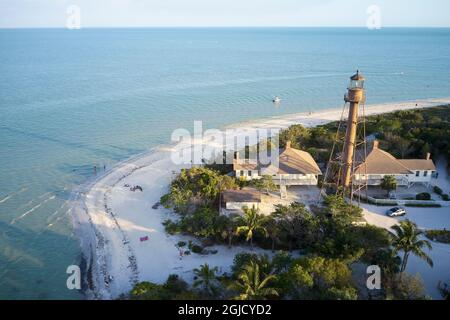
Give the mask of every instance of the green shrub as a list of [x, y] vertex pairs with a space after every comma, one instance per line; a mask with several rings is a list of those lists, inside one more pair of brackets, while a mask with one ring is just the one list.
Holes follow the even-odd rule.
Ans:
[[185, 292], [188, 290], [188, 285], [183, 279], [179, 278], [179, 276], [175, 274], [171, 274], [166, 281], [163, 286], [164, 289], [168, 291], [168, 292], [171, 296]]
[[407, 204], [404, 206], [409, 207], [423, 207], [438, 208], [443, 207], [439, 204], [435, 204], [431, 203], [429, 204]]
[[179, 248], [184, 247], [185, 247], [187, 243], [184, 241], [179, 241], [177, 245], [179, 246], [177, 247], [181, 247]]
[[173, 235], [181, 232], [181, 228], [179, 224], [169, 219], [166, 219], [162, 224], [164, 225], [165, 229], [165, 230], [168, 234]]
[[362, 198], [359, 200], [363, 203], [367, 203], [372, 205], [381, 206], [396, 206], [398, 205], [397, 201], [393, 200], [386, 203], [376, 202], [372, 200], [369, 200]]
[[434, 189], [434, 192], [440, 195], [442, 195], [443, 191], [442, 189], [437, 186], [434, 186], [433, 191]]
[[129, 295], [130, 300], [191, 300], [199, 298], [197, 294], [189, 289], [189, 287], [187, 283], [177, 275], [172, 274], [168, 277], [166, 282], [162, 285], [157, 284], [149, 282], [142, 282], [135, 285]]
[[446, 230], [427, 230], [425, 233], [426, 237], [431, 240], [434, 241], [443, 243], [450, 244], [450, 231]]
[[203, 252], [203, 248], [201, 246], [197, 245], [193, 245], [191, 249], [193, 253], [200, 254]]
[[140, 283], [139, 283], [134, 286], [130, 293], [130, 300], [161, 300], [164, 295], [164, 290], [163, 286], [153, 283], [145, 281]]
[[447, 194], [442, 194], [441, 197], [444, 201], [450, 201], [449, 195]]
[[431, 195], [429, 193], [425, 192], [424, 193], [420, 193], [416, 195], [416, 200], [423, 200], [428, 201], [426, 200], [431, 200]]

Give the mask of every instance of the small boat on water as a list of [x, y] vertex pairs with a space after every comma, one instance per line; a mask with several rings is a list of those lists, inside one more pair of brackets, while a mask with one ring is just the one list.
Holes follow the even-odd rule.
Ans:
[[273, 103], [280, 103], [282, 99], [278, 96], [276, 96], [273, 100], [272, 99]]

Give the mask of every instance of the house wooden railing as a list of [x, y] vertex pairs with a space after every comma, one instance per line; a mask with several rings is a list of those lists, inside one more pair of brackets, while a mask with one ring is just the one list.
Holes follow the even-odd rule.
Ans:
[[318, 183], [318, 179], [316, 178], [284, 178], [274, 177], [273, 180], [275, 184], [280, 185], [288, 186], [297, 185], [317, 185]]

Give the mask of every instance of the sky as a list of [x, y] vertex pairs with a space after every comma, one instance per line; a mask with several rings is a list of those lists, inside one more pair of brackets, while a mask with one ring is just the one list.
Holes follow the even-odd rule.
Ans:
[[66, 27], [70, 14], [66, 12], [71, 5], [76, 5], [80, 12], [79, 18], [81, 28], [88, 27], [162, 27], [185, 26], [193, 27], [200, 26], [308, 26], [312, 27], [327, 26], [345, 26], [366, 27], [368, 19], [374, 18], [372, 10], [370, 14], [367, 9], [372, 5], [376, 5], [379, 10], [376, 14], [381, 27], [450, 27], [450, 0], [445, 0], [0, 0], [0, 28]]

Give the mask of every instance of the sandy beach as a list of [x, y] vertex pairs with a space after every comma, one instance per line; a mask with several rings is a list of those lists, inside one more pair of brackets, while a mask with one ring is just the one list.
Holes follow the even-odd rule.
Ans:
[[[113, 299], [129, 291], [136, 282], [146, 280], [158, 283], [164, 282], [169, 274], [180, 274], [187, 282], [192, 282], [192, 270], [204, 262], [217, 267], [223, 272], [228, 272], [236, 253], [249, 250], [248, 246], [229, 249], [223, 246], [213, 247], [219, 252], [215, 254], [203, 255], [193, 254], [180, 258], [176, 245], [180, 241], [196, 240], [192, 238], [183, 236], [167, 236], [161, 223], [168, 218], [176, 219], [176, 215], [160, 206], [156, 209], [152, 208], [167, 191], [170, 181], [180, 169], [188, 166], [174, 164], [170, 156], [173, 151], [180, 151], [189, 146], [181, 144], [155, 148], [147, 153], [120, 163], [95, 180], [75, 191], [74, 205], [71, 210], [75, 231], [79, 236], [82, 249], [90, 271], [87, 297], [91, 299]], [[243, 128], [251, 130], [262, 128], [284, 129], [294, 124], [301, 124], [305, 126], [314, 126], [340, 119], [342, 111], [341, 107], [310, 113], [300, 113], [236, 124], [227, 128]], [[430, 107], [450, 103], [450, 98], [383, 104], [366, 106], [365, 113], [369, 115], [409, 109]], [[380, 225], [391, 226], [390, 221], [386, 222], [383, 215], [375, 215], [371, 221], [380, 221]], [[126, 185], [132, 186], [137, 185], [142, 186], [143, 191], [131, 191]], [[448, 254], [450, 245], [439, 245], [437, 249], [441, 248]], [[140, 237], [147, 237], [148, 241], [140, 241]], [[255, 248], [254, 252], [265, 252]], [[450, 260], [450, 254], [446, 257]]]

